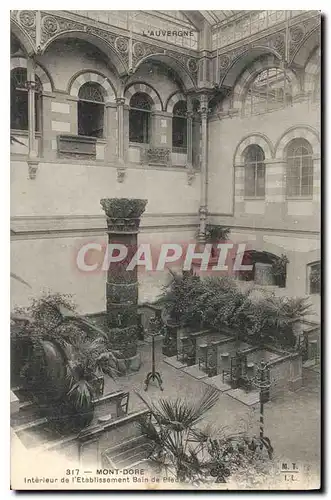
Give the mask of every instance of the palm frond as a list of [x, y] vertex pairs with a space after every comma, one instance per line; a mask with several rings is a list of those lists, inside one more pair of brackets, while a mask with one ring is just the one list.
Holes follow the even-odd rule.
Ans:
[[76, 409], [80, 410], [83, 408], [87, 409], [92, 406], [93, 396], [92, 397], [93, 392], [92, 388], [89, 383], [85, 380], [80, 380], [74, 384], [68, 392], [68, 396], [73, 400]]

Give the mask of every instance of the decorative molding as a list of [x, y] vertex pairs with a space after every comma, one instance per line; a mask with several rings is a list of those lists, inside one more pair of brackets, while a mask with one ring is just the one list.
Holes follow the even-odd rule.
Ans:
[[274, 149], [272, 143], [268, 137], [263, 134], [259, 133], [252, 133], [242, 138], [237, 146], [234, 155], [234, 166], [241, 165], [243, 164], [243, 154], [246, 148], [250, 145], [256, 144], [262, 148], [264, 153], [266, 162], [274, 158]]
[[[22, 239], [57, 238], [68, 237], [104, 236], [106, 227], [106, 220], [104, 214], [96, 215], [82, 215], [24, 216], [11, 216], [11, 235], [13, 239]], [[166, 230], [194, 231], [198, 224], [198, 215], [195, 213], [173, 213], [165, 214], [149, 213], [143, 215], [141, 225], [141, 230], [146, 233], [155, 232], [163, 232]]]
[[292, 62], [296, 55], [298, 51], [320, 24], [320, 16], [315, 16], [304, 20], [300, 23], [290, 28], [289, 58], [290, 63]]
[[171, 165], [171, 150], [168, 148], [156, 147], [152, 147], [154, 148], [149, 148], [141, 151], [141, 163], [145, 163], [149, 165], [156, 165], [167, 166]]
[[118, 167], [117, 170], [117, 182], [122, 183], [124, 182], [126, 175], [126, 168], [122, 167]]
[[[251, 83], [259, 73], [269, 68], [282, 68], [282, 65], [279, 59], [273, 55], [269, 55], [252, 63], [242, 74], [234, 87], [233, 92], [234, 98], [233, 107], [240, 110], [245, 98], [248, 89]], [[292, 88], [292, 95], [296, 95], [300, 90], [300, 84], [296, 76], [291, 69], [287, 69], [286, 76], [290, 79]]]
[[187, 99], [186, 96], [180, 92], [176, 92], [175, 94], [171, 95], [167, 101], [165, 106], [165, 110], [170, 113], [174, 112], [173, 111], [173, 108], [176, 103], [180, 101], [185, 101], [186, 103]]
[[34, 43], [35, 46], [36, 38], [36, 20], [37, 10], [24, 10], [20, 11], [16, 10], [17, 11], [11, 11], [11, 17]]
[[34, 180], [36, 179], [37, 170], [38, 170], [39, 161], [36, 157], [36, 159], [28, 158], [27, 162], [28, 166], [28, 169], [29, 179]]
[[192, 185], [195, 179], [196, 172], [192, 169], [188, 169], [187, 174], [187, 183], [190, 187]]
[[[36, 75], [39, 79], [42, 86], [42, 91], [45, 92], [52, 92], [53, 88], [52, 83], [50, 78], [44, 69], [40, 66], [39, 67], [38, 62], [35, 67], [35, 73]], [[27, 59], [23, 57], [18, 57], [14, 56], [16, 57], [11, 57], [10, 62], [10, 69], [12, 70], [16, 68], [27, 68]]]
[[136, 93], [139, 92], [147, 94], [151, 99], [153, 103], [152, 110], [163, 111], [163, 106], [162, 101], [159, 95], [155, 89], [150, 85], [146, 83], [134, 82], [127, 86], [124, 92], [125, 104], [129, 106], [131, 97]]
[[65, 157], [69, 158], [73, 157], [80, 158], [80, 157], [93, 159], [96, 158], [96, 145], [97, 139], [93, 137], [89, 137], [68, 134], [68, 135], [57, 135], [58, 152], [59, 156], [63, 158]]
[[105, 96], [105, 102], [114, 102], [116, 99], [116, 93], [107, 77], [97, 72], [93, 71], [85, 71], [82, 73], [81, 71], [78, 76], [74, 76], [69, 84], [68, 91], [69, 94], [74, 97], [78, 97], [80, 87], [86, 83], [90, 82], [94, 82], [99, 84], [103, 89]]
[[290, 141], [297, 138], [302, 138], [307, 140], [311, 144], [313, 151], [313, 155], [320, 156], [320, 140], [319, 135], [316, 130], [311, 127], [304, 125], [298, 125], [288, 129], [277, 141], [275, 147], [275, 157], [280, 159], [284, 159], [286, 155], [286, 148]]

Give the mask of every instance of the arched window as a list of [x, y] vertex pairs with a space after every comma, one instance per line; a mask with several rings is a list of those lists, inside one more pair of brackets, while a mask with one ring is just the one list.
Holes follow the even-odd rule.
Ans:
[[129, 141], [137, 143], [149, 143], [150, 135], [150, 122], [152, 106], [150, 97], [147, 94], [138, 92], [132, 96], [130, 101], [129, 122]]
[[261, 147], [255, 144], [247, 147], [244, 152], [245, 178], [245, 196], [250, 197], [265, 197], [265, 164], [264, 162], [265, 158], [264, 153]]
[[290, 80], [282, 69], [276, 68], [269, 68], [259, 73], [251, 84], [246, 96], [244, 107], [244, 111], [245, 115], [252, 115], [280, 109], [291, 103], [292, 93]]
[[[11, 71], [11, 129], [22, 130], [28, 130], [28, 99], [27, 76], [27, 72], [26, 68], [16, 68]], [[40, 81], [36, 75], [35, 110], [35, 130], [40, 131], [40, 118], [41, 98], [40, 91], [42, 87]]]
[[186, 150], [187, 146], [187, 105], [185, 101], [180, 101], [175, 104], [173, 109], [172, 128], [172, 144], [174, 148], [180, 148]]
[[312, 148], [308, 141], [304, 139], [298, 138], [291, 141], [287, 147], [286, 155], [287, 159], [287, 178], [286, 182], [287, 188], [287, 197], [311, 197], [313, 190], [313, 171]]
[[78, 95], [79, 99], [78, 104], [78, 135], [94, 137], [103, 137], [104, 133], [104, 104], [103, 89], [98, 83], [92, 82], [87, 82], [80, 87]]

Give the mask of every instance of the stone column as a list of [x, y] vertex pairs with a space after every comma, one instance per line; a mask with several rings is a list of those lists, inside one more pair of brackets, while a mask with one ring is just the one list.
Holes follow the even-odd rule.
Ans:
[[35, 62], [33, 59], [29, 58], [27, 62], [27, 81], [26, 83], [28, 91], [28, 146], [29, 148], [28, 155], [29, 178], [33, 179], [35, 178], [38, 164], [37, 155], [36, 133], [35, 130], [36, 126], [35, 105], [35, 93], [37, 89], [37, 84], [35, 78]]
[[100, 202], [107, 218], [107, 224], [108, 244], [120, 244], [127, 248], [127, 256], [119, 262], [111, 262], [108, 268], [106, 291], [106, 302], [108, 331], [111, 349], [120, 351], [120, 357], [127, 360], [128, 369], [138, 369], [140, 365], [140, 358], [137, 354], [138, 316], [137, 308], [138, 296], [137, 265], [131, 270], [126, 269], [137, 251], [137, 235], [139, 230], [140, 218], [145, 209], [147, 200], [119, 198], [103, 199]]
[[192, 151], [193, 145], [193, 119], [192, 100], [188, 97], [187, 104], [187, 168], [192, 171], [193, 165], [193, 149]]
[[201, 159], [200, 166], [201, 164], [200, 175], [201, 182], [200, 189], [200, 202], [199, 215], [200, 219], [199, 230], [199, 243], [205, 243], [206, 221], [208, 213], [207, 202], [207, 189], [208, 185], [207, 168], [208, 142], [208, 125], [207, 121], [208, 115], [208, 96], [202, 95], [200, 101], [201, 127]]
[[118, 160], [120, 164], [124, 164], [124, 109], [125, 99], [123, 98], [117, 98], [116, 102], [117, 104], [117, 110], [118, 132]]
[[117, 142], [118, 146], [117, 157], [118, 164], [117, 171], [117, 178], [118, 182], [124, 182], [126, 171], [125, 173], [124, 150], [124, 110], [125, 98], [117, 98], [116, 102], [117, 104]]

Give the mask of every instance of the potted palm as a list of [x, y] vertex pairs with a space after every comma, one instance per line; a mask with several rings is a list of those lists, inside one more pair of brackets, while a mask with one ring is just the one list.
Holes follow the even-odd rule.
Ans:
[[158, 467], [160, 474], [173, 476], [179, 482], [197, 482], [205, 480], [208, 467], [208, 462], [205, 456], [209, 434], [208, 429], [201, 430], [199, 424], [204, 415], [215, 406], [218, 400], [219, 394], [215, 388], [209, 388], [199, 401], [192, 402], [179, 398], [173, 400], [159, 399], [158, 403], [148, 402], [138, 393], [137, 394], [145, 404], [151, 413], [153, 420], [147, 419], [139, 423], [141, 433], [147, 438], [151, 445], [150, 460], [154, 466]]
[[93, 416], [93, 399], [99, 395], [103, 387], [103, 373], [114, 376], [117, 360], [115, 354], [108, 348], [103, 337], [91, 340], [75, 320], [75, 307], [68, 296], [57, 294], [49, 294], [39, 299], [33, 300], [32, 305], [24, 310], [16, 308], [11, 319], [12, 323], [11, 334], [13, 360], [12, 365], [16, 367], [15, 374], [27, 398], [35, 402], [42, 413], [55, 423], [63, 428], [81, 427], [87, 425]]
[[211, 257], [213, 258], [217, 257], [217, 244], [226, 241], [229, 237], [231, 231], [229, 227], [225, 227], [220, 225], [211, 224], [207, 224], [205, 234], [206, 242], [212, 244], [211, 253]]
[[137, 393], [149, 410], [152, 418], [148, 418], [139, 422], [140, 431], [146, 437], [150, 444], [150, 450], [149, 461], [163, 477], [171, 476], [179, 483], [189, 483], [197, 485], [215, 482], [224, 484], [233, 473], [245, 473], [246, 469], [259, 466], [259, 460], [265, 462], [273, 458], [273, 449], [268, 437], [252, 437], [244, 433], [225, 435], [224, 429], [213, 428], [210, 424], [202, 428], [201, 422], [206, 413], [213, 409], [218, 401], [219, 393], [215, 388], [210, 387], [197, 402], [179, 398], [173, 400], [160, 398], [157, 403], [146, 401], [141, 395]]

